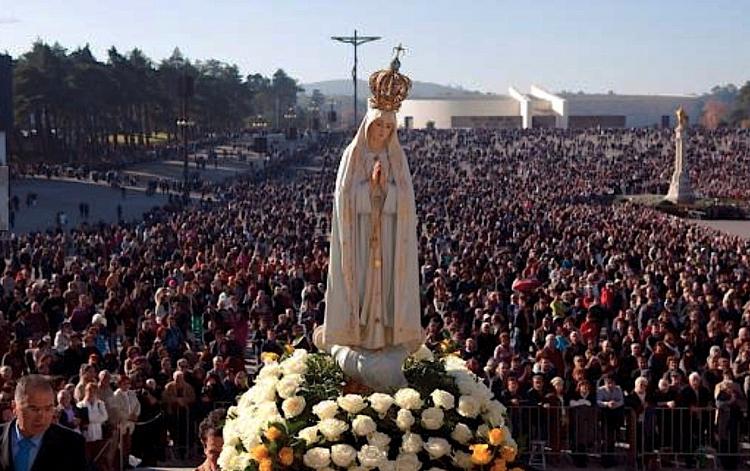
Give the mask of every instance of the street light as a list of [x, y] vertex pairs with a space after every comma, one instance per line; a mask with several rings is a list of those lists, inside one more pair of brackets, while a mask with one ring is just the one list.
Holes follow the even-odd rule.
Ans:
[[183, 172], [184, 186], [183, 191], [184, 203], [187, 203], [189, 196], [189, 182], [188, 159], [188, 129], [196, 124], [185, 117], [176, 119], [176, 127], [181, 130], [183, 145], [183, 157], [184, 161]]
[[309, 130], [314, 131], [318, 131], [320, 126], [319, 125], [319, 106], [313, 103], [308, 109], [309, 111], [310, 118], [308, 126]]
[[182, 76], [179, 78], [178, 89], [181, 103], [181, 111], [180, 116], [176, 122], [177, 128], [182, 130], [183, 146], [183, 154], [184, 164], [183, 169], [184, 185], [183, 192], [184, 204], [189, 203], [189, 186], [188, 182], [189, 178], [188, 165], [188, 127], [195, 125], [188, 118], [190, 106], [189, 101], [194, 92], [194, 78], [187, 73], [187, 69], [185, 69]]
[[292, 125], [297, 118], [297, 115], [294, 107], [290, 107], [287, 111], [283, 116], [287, 121], [287, 125], [288, 131], [287, 136], [290, 140], [292, 137]]
[[257, 115], [256, 117], [251, 120], [250, 126], [254, 129], [258, 130], [262, 130], [266, 128], [268, 125], [268, 123], [262, 115]]

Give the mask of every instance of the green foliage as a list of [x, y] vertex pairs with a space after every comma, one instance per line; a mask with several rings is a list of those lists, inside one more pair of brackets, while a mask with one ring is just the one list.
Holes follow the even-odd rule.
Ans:
[[306, 403], [309, 408], [321, 401], [332, 399], [339, 397], [345, 380], [343, 371], [335, 362], [331, 356], [320, 354], [310, 354], [306, 360], [307, 370], [305, 377], [305, 385], [301, 395], [305, 398]]
[[422, 397], [428, 397], [434, 390], [439, 389], [446, 391], [452, 394], [457, 398], [459, 395], [459, 390], [453, 378], [446, 373], [442, 361], [418, 361], [410, 357], [405, 362], [403, 368], [404, 374], [410, 386], [419, 392]]

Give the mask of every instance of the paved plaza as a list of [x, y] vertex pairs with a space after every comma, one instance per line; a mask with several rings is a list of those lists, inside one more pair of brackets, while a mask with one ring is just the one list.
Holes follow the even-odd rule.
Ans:
[[[167, 160], [133, 165], [123, 173], [139, 176], [140, 185], [127, 187], [124, 199], [121, 190], [113, 188], [103, 182], [81, 181], [70, 178], [49, 179], [43, 178], [27, 178], [10, 181], [10, 197], [17, 195], [20, 201], [20, 210], [16, 213], [15, 226], [11, 232], [18, 234], [55, 228], [57, 212], [63, 211], [68, 218], [67, 228], [77, 227], [82, 222], [93, 224], [100, 222], [112, 223], [117, 221], [117, 205], [121, 206], [123, 219], [127, 221], [141, 218], [143, 213], [167, 203], [168, 197], [160, 193], [148, 196], [145, 191], [146, 181], [162, 179], [180, 181], [183, 175], [183, 162], [174, 160]], [[202, 180], [218, 183], [227, 179], [236, 177], [261, 165], [260, 156], [243, 162], [235, 159], [219, 159], [218, 165], [208, 164], [205, 170], [197, 170], [192, 162], [189, 168], [191, 173], [198, 171]], [[89, 203], [90, 215], [85, 220], [79, 216], [79, 203]], [[31, 193], [37, 194], [37, 204], [33, 206], [26, 206], [26, 196]]]
[[693, 220], [692, 222], [702, 226], [712, 228], [750, 240], [750, 220]]

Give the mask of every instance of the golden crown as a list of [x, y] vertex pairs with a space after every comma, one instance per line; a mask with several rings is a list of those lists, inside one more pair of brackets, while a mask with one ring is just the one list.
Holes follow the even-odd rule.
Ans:
[[411, 87], [411, 80], [406, 76], [399, 72], [400, 65], [399, 56], [404, 50], [400, 45], [394, 49], [395, 51], [395, 56], [390, 65], [389, 69], [376, 71], [369, 77], [369, 85], [373, 96], [369, 99], [370, 107], [386, 111], [398, 111], [401, 105], [402, 101], [406, 99]]

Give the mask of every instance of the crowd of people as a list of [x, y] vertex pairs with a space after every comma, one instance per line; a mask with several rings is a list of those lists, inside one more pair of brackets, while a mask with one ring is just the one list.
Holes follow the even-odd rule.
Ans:
[[[422, 307], [426, 344], [431, 349], [455, 350], [509, 409], [523, 451], [540, 440], [552, 459], [569, 443], [576, 464], [586, 465], [586, 450], [599, 450], [603, 464], [611, 464], [623, 425], [632, 416], [641, 464], [668, 448], [680, 464], [694, 464], [694, 444], [716, 448], [725, 468], [737, 466], [738, 444], [746, 435], [747, 396], [750, 391], [750, 242], [630, 203], [614, 203], [603, 197], [618, 192], [666, 192], [673, 162], [669, 130], [501, 131], [483, 130], [403, 131], [400, 137], [411, 168], [417, 201]], [[214, 409], [228, 405], [254, 381], [248, 363], [265, 351], [281, 354], [291, 348], [314, 349], [310, 334], [324, 320], [329, 224], [336, 164], [348, 137], [330, 135], [235, 181], [212, 186], [217, 199], [198, 206], [165, 208], [145, 214], [143, 221], [13, 236], [0, 263], [0, 334], [2, 414], [7, 421], [16, 380], [32, 372], [54, 377], [59, 422], [83, 433], [90, 458], [103, 469], [117, 469], [116, 442], [149, 465], [163, 459], [168, 442], [179, 456], [198, 443], [198, 423]], [[750, 136], [746, 130], [692, 131], [687, 151], [694, 187], [706, 197], [750, 198]], [[674, 429], [685, 420], [696, 425], [686, 439]], [[309, 162], [324, 162], [318, 173], [303, 169]], [[604, 432], [586, 436], [582, 423]]]

